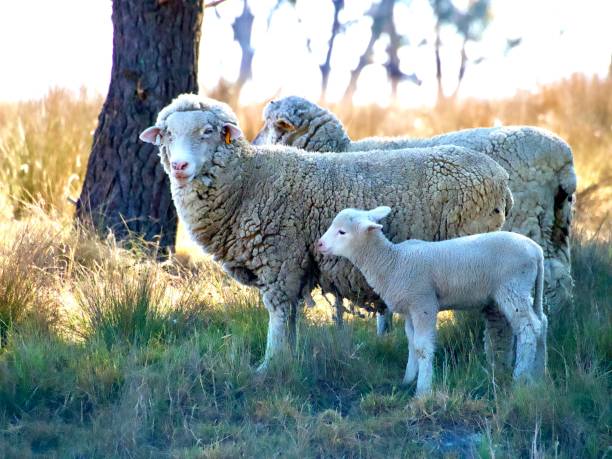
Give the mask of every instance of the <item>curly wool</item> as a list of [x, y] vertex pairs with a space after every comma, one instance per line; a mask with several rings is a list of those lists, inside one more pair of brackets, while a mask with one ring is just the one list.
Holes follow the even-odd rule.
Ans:
[[[348, 262], [336, 259], [324, 259], [314, 249], [314, 245], [338, 211], [346, 207], [370, 207], [384, 203], [393, 205], [396, 211], [390, 216], [387, 231], [392, 239], [398, 241], [410, 238], [437, 240], [499, 229], [505, 221], [504, 209], [510, 206], [507, 173], [496, 163], [484, 155], [461, 147], [449, 146], [424, 149], [399, 150], [384, 156], [356, 153], [343, 155], [306, 153], [295, 148], [278, 146], [254, 147], [242, 138], [228, 145], [221, 143], [213, 153], [209, 169], [200, 171], [188, 186], [181, 188], [173, 187], [173, 198], [179, 214], [194, 239], [240, 282], [259, 287], [262, 291], [277, 290], [288, 302], [295, 303], [317, 284], [325, 291], [331, 291], [364, 306], [377, 298], [358, 271]], [[181, 111], [202, 110], [213, 113], [220, 122], [235, 122], [235, 116], [227, 106], [208, 99], [181, 96], [159, 114], [161, 123], [173, 111], [174, 103]], [[162, 145], [160, 155], [167, 164], [167, 153]]]
[[[374, 137], [352, 142], [339, 119], [327, 110], [307, 100], [294, 96], [269, 103], [264, 110], [265, 125], [255, 142], [297, 146], [309, 151], [332, 151], [336, 152], [355, 151], [384, 151], [409, 148], [425, 148], [444, 145], [457, 145], [483, 152], [495, 160], [507, 170], [514, 199], [514, 206], [506, 221], [504, 229], [521, 233], [533, 239], [543, 247], [546, 260], [546, 295], [549, 306], [557, 306], [570, 297], [572, 287], [569, 237], [576, 180], [571, 149], [562, 139], [543, 129], [525, 126], [468, 129], [425, 139]], [[282, 130], [278, 122], [286, 123], [291, 128]]]

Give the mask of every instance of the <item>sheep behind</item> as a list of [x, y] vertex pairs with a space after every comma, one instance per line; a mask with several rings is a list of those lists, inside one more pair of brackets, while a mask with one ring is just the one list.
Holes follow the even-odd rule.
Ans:
[[524, 126], [468, 129], [425, 139], [374, 137], [356, 141], [350, 139], [339, 119], [326, 109], [299, 97], [292, 96], [268, 103], [264, 111], [264, 127], [253, 142], [259, 144], [265, 143], [291, 145], [310, 151], [386, 151], [413, 147], [422, 148], [444, 145], [456, 145], [477, 150], [490, 156], [506, 169], [510, 177], [510, 185], [515, 201], [513, 211], [509, 214], [504, 229], [526, 235], [541, 245], [545, 255], [546, 279], [546, 298], [550, 309], [554, 311], [571, 297], [572, 285], [570, 251], [570, 234], [573, 200], [576, 189], [576, 177], [571, 149], [561, 138], [543, 129]]

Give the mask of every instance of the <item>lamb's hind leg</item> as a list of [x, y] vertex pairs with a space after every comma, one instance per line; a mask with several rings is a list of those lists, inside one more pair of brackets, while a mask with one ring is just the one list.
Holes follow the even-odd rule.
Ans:
[[411, 314], [405, 314], [405, 331], [407, 339], [408, 345], [408, 357], [403, 384], [408, 384], [412, 382], [416, 378], [418, 370], [418, 362], [416, 357], [416, 353], [414, 345], [414, 329], [410, 315]]
[[514, 290], [510, 287], [504, 287], [496, 296], [496, 302], [512, 328], [513, 332], [516, 337], [516, 356], [513, 377], [516, 380], [525, 379], [531, 379], [534, 375], [534, 370], [536, 362], [536, 356], [538, 340], [542, 330], [542, 325], [540, 321], [533, 312], [530, 294], [524, 294]]
[[542, 377], [546, 371], [547, 363], [547, 333], [548, 321], [545, 315], [541, 319], [541, 328], [539, 336], [537, 337], [537, 341], [536, 354], [534, 368], [534, 376], [538, 377]]
[[417, 396], [422, 396], [430, 393], [432, 389], [433, 369], [433, 361], [435, 345], [436, 327], [437, 312], [439, 309], [437, 301], [435, 298], [421, 300], [418, 305], [410, 309], [410, 313], [414, 330], [414, 350], [418, 364], [418, 371], [416, 393]]

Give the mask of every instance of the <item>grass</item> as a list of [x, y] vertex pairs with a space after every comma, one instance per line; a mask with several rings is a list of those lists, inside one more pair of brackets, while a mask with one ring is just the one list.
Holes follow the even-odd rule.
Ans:
[[[35, 282], [37, 295], [25, 296], [22, 316], [12, 316], [0, 354], [0, 447], [6, 457], [269, 457], [280, 454], [287, 457], [431, 457], [476, 452], [483, 457], [604, 457], [610, 445], [610, 376], [612, 357], [610, 292], [612, 284], [612, 244], [609, 236], [592, 239], [575, 238], [573, 267], [576, 277], [576, 300], [559, 316], [551, 317], [549, 341], [549, 373], [544, 382], [530, 387], [514, 387], [502, 377], [494, 378], [484, 359], [481, 322], [472, 316], [450, 317], [440, 322], [434, 396], [422, 401], [412, 398], [414, 387], [400, 387], [407, 348], [400, 323], [391, 335], [382, 339], [375, 337], [373, 320], [355, 318], [340, 330], [322, 317], [330, 310], [319, 306], [301, 318], [298, 349], [294, 361], [277, 367], [265, 378], [254, 376], [253, 369], [263, 356], [267, 315], [255, 292], [237, 285], [223, 276], [218, 267], [204, 258], [187, 263], [174, 260], [159, 265], [138, 252], [126, 252], [111, 241], [99, 241], [76, 227], [53, 233], [63, 223], [33, 208], [22, 225], [39, 230], [17, 241], [17, 253], [38, 253], [32, 257], [16, 256], [11, 260], [20, 273], [33, 272], [33, 277], [0, 275], [0, 291], [31, 291]], [[0, 296], [0, 312], [6, 313], [14, 304]], [[5, 254], [16, 248], [5, 239]]]
[[[354, 318], [340, 330], [329, 321], [330, 308], [322, 301], [301, 318], [295, 359], [275, 368], [265, 377], [257, 377], [253, 370], [264, 353], [267, 316], [256, 291], [234, 284], [210, 259], [197, 254], [182, 240], [177, 257], [159, 264], [136, 247], [125, 248], [111, 239], [101, 241], [73, 224], [67, 196], [76, 196], [99, 101], [55, 91], [42, 101], [0, 107], [0, 154], [5, 166], [1, 173], [8, 191], [1, 194], [0, 241], [0, 457], [130, 457], [230, 458], [241, 457], [469, 457], [607, 457], [611, 453], [612, 289], [612, 233], [603, 218], [609, 210], [611, 164], [604, 159], [612, 144], [612, 108], [610, 82], [576, 77], [535, 94], [493, 103], [468, 101], [459, 109], [445, 108], [445, 114], [415, 110], [394, 116], [375, 107], [338, 110], [354, 136], [406, 132], [422, 135], [495, 121], [544, 125], [567, 137], [574, 148], [581, 184], [573, 245], [573, 269], [576, 285], [574, 302], [549, 321], [549, 373], [541, 384], [514, 387], [505, 375], [493, 375], [484, 358], [481, 320], [471, 315], [444, 316], [440, 321], [433, 396], [421, 401], [413, 398], [414, 387], [400, 387], [407, 349], [400, 322], [387, 338], [376, 338], [372, 318]], [[240, 114], [251, 131], [257, 128], [258, 107], [246, 107]], [[37, 159], [48, 169], [36, 173]], [[57, 152], [67, 152], [56, 168]]]

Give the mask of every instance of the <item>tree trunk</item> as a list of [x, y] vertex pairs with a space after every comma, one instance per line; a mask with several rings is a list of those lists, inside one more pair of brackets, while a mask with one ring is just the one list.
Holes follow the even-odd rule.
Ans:
[[243, 10], [240, 16], [236, 18], [232, 26], [235, 40], [239, 43], [242, 54], [238, 80], [235, 82], [235, 95], [236, 101], [238, 100], [243, 86], [248, 80], [252, 78], [252, 63], [254, 55], [254, 51], [251, 45], [251, 36], [254, 17], [249, 8], [247, 0], [243, 0]]
[[458, 74], [457, 83], [455, 90], [453, 93], [452, 98], [453, 102], [456, 101], [461, 84], [464, 77], [467, 63], [467, 59], [466, 46], [468, 39], [466, 36], [463, 41], [461, 50], [460, 54], [461, 54], [460, 66]]
[[367, 14], [372, 18], [373, 22], [371, 28], [371, 36], [365, 51], [361, 56], [357, 65], [351, 72], [349, 83], [346, 88], [342, 99], [342, 104], [349, 104], [357, 88], [357, 83], [363, 69], [370, 63], [374, 45], [381, 35], [385, 28], [387, 22], [392, 15], [394, 0], [381, 0], [381, 2], [373, 6]]
[[137, 137], [141, 131], [154, 123], [158, 112], [181, 92], [198, 92], [197, 71], [199, 43], [203, 13], [203, 0], [113, 0], [112, 20], [114, 31], [111, 82], [93, 139], [93, 145], [81, 195], [77, 203], [76, 214], [78, 220], [94, 227], [102, 235], [111, 230], [119, 240], [134, 236], [157, 242], [163, 248], [170, 248], [175, 242], [177, 222], [176, 212], [171, 199], [168, 179], [162, 168], [154, 146], [140, 142]]
[[435, 31], [436, 35], [435, 46], [435, 58], [436, 68], [437, 90], [437, 105], [440, 106], [444, 103], [445, 99], [442, 83], [442, 70], [440, 54], [441, 41], [440, 36], [440, 22], [438, 21], [436, 25]]
[[331, 34], [328, 45], [325, 62], [319, 66], [322, 78], [321, 85], [320, 102], [325, 102], [327, 90], [329, 80], [329, 76], [331, 69], [331, 58], [336, 37], [340, 29], [339, 14], [344, 7], [344, 0], [332, 0], [334, 11]]

